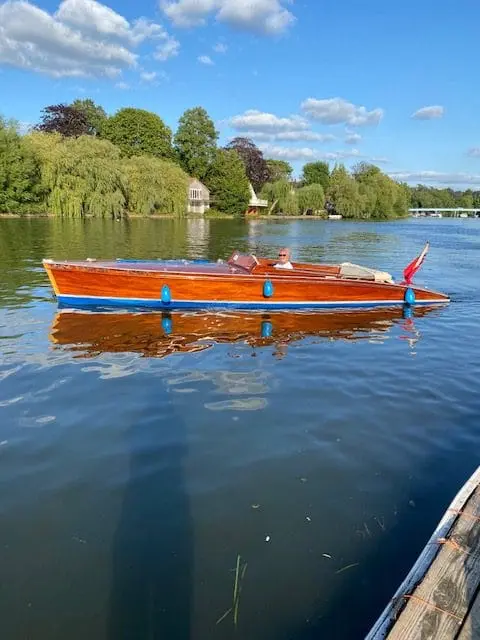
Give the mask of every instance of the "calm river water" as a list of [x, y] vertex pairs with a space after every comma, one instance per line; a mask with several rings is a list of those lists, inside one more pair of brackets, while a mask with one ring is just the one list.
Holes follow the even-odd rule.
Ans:
[[[362, 639], [409, 569], [451, 499], [480, 461], [480, 220], [417, 220], [383, 223], [300, 221], [253, 222], [185, 220], [80, 221], [0, 219], [0, 634], [6, 640], [217, 640]], [[450, 306], [403, 319], [400, 311], [353, 315], [344, 313], [299, 319], [228, 314], [221, 317], [173, 316], [170, 335], [157, 314], [59, 314], [41, 264], [41, 258], [130, 257], [226, 257], [234, 248], [275, 256], [280, 246], [290, 245], [296, 259], [361, 262], [398, 275], [428, 239], [432, 248], [417, 281], [451, 294]], [[236, 574], [240, 588], [236, 624], [231, 608]], [[271, 322], [273, 337], [261, 339], [261, 322]]]

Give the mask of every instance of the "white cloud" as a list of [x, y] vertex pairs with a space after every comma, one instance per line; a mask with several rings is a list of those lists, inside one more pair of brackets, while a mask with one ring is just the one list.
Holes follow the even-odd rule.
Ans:
[[223, 22], [236, 28], [264, 33], [268, 35], [280, 34], [289, 28], [295, 21], [294, 15], [283, 6], [288, 0], [160, 0], [160, 5], [164, 12], [176, 26], [183, 27], [199, 26], [205, 24], [207, 16], [213, 13], [218, 21]]
[[315, 141], [323, 143], [332, 141], [337, 138], [332, 134], [326, 134], [310, 131], [287, 131], [285, 132], [281, 132], [275, 135], [275, 140], [286, 141]]
[[308, 147], [298, 148], [285, 147], [267, 144], [259, 146], [265, 157], [273, 159], [286, 160], [310, 160], [318, 157], [316, 150]]
[[157, 72], [151, 71], [153, 72], [147, 72], [145, 71], [140, 74], [141, 81], [142, 80], [145, 82], [153, 82], [157, 77]]
[[166, 39], [168, 35], [164, 28], [160, 25], [144, 18], [140, 18], [134, 21], [132, 25], [122, 16], [110, 8], [94, 0], [63, 0], [54, 16], [60, 21], [78, 29], [85, 33], [96, 33], [116, 39], [125, 40], [135, 45], [152, 38]]
[[160, 0], [160, 7], [176, 26], [181, 27], [188, 27], [199, 26], [205, 24], [205, 16], [218, 8], [218, 0], [177, 0], [179, 1]]
[[425, 120], [438, 119], [444, 116], [444, 107], [437, 105], [435, 106], [426, 106], [419, 109], [411, 115], [411, 118], [419, 120]]
[[87, 30], [95, 31], [102, 34], [109, 35], [116, 35], [127, 37], [130, 31], [130, 24], [125, 18], [114, 11], [112, 9], [93, 0], [64, 0], [61, 4], [55, 16], [59, 21], [66, 23], [83, 31]]
[[429, 183], [445, 185], [467, 185], [465, 184], [475, 185], [480, 184], [480, 174], [471, 174], [459, 172], [457, 173], [452, 173], [432, 171], [405, 172], [393, 172], [389, 174], [393, 179], [401, 181], [413, 183]]
[[469, 157], [473, 157], [476, 158], [480, 157], [480, 147], [473, 147], [468, 150], [467, 154]]
[[264, 144], [259, 146], [265, 156], [273, 159], [292, 160], [310, 160], [317, 159], [337, 161], [363, 157], [361, 153], [356, 149], [345, 151], [325, 152], [309, 147], [286, 147], [269, 144]]
[[288, 117], [279, 117], [273, 114], [256, 110], [247, 110], [244, 114], [233, 116], [229, 121], [229, 125], [240, 132], [244, 130], [274, 133], [281, 131], [297, 131], [309, 129], [309, 123], [304, 118], [295, 115]]
[[226, 44], [222, 43], [217, 43], [212, 47], [215, 52], [218, 53], [222, 54], [227, 52], [228, 48], [228, 47]]
[[345, 138], [345, 143], [350, 144], [357, 144], [362, 140], [362, 136], [360, 134], [353, 132], [347, 132], [347, 134]]
[[212, 59], [207, 55], [202, 55], [197, 58], [197, 59], [199, 62], [205, 65], [213, 65], [214, 63]]
[[167, 36], [161, 44], [157, 45], [156, 50], [155, 48], [154, 58], [158, 60], [163, 62], [170, 58], [178, 55], [180, 47], [180, 43], [172, 36]]
[[272, 133], [257, 131], [247, 131], [242, 133], [245, 137], [255, 139], [253, 140], [276, 141], [313, 141], [323, 143], [332, 141], [336, 139], [336, 136], [329, 134], [324, 134], [311, 131], [287, 131]]
[[121, 81], [122, 82], [118, 82], [115, 84], [115, 88], [117, 88], [121, 90], [127, 90], [131, 87], [128, 84], [128, 83]]
[[140, 18], [135, 20], [128, 36], [132, 43], [136, 45], [148, 39], [156, 39], [167, 40], [172, 38], [162, 26], [144, 18]]
[[364, 106], [357, 106], [341, 98], [335, 98], [318, 100], [314, 98], [309, 98], [303, 102], [301, 106], [304, 111], [311, 119], [322, 122], [324, 124], [338, 124], [342, 123], [355, 126], [377, 125], [382, 118], [384, 113], [381, 108], [376, 108], [368, 112]]
[[125, 18], [108, 7], [93, 0], [63, 0], [54, 15], [24, 0], [9, 0], [0, 5], [0, 63], [50, 75], [54, 77], [118, 76], [123, 69], [136, 67], [138, 57], [130, 48], [147, 38], [168, 38], [169, 36], [161, 26], [141, 18], [131, 25]]

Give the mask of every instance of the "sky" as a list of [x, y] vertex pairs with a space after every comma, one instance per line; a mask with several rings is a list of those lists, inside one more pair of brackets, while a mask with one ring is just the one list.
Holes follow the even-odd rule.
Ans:
[[108, 0], [108, 5], [93, 0], [0, 1], [0, 115], [17, 119], [25, 130], [39, 121], [43, 106], [71, 102], [77, 98], [91, 98], [111, 114], [122, 107], [131, 106], [156, 112], [174, 130], [184, 109], [203, 105], [216, 124], [222, 145], [237, 135], [251, 137], [267, 157], [289, 160], [298, 176], [304, 163], [319, 160], [351, 166], [360, 161], [373, 162], [395, 178], [414, 184], [447, 185], [455, 188], [480, 187], [480, 93], [475, 75], [480, 5], [472, 0], [405, 0], [402, 4], [376, 0], [135, 0]]

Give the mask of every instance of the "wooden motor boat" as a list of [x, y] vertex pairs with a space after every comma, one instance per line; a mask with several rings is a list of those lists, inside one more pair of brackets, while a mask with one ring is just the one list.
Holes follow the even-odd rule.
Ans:
[[277, 269], [274, 261], [234, 251], [227, 261], [210, 262], [201, 260], [149, 261], [123, 260], [109, 261], [91, 260], [76, 262], [58, 262], [47, 260], [42, 261], [60, 305], [71, 307], [125, 307], [169, 309], [194, 309], [225, 308], [270, 310], [389, 306], [408, 304], [432, 304], [449, 302], [449, 297], [443, 294], [414, 286], [410, 283], [395, 283], [390, 274], [349, 263], [334, 265], [293, 262], [293, 269]]
[[[272, 344], [283, 346], [306, 337], [317, 337], [321, 339], [354, 341], [375, 339], [387, 333], [396, 323], [401, 323], [407, 333], [414, 331], [413, 319], [400, 308], [378, 308], [374, 309], [282, 313], [189, 311], [137, 313], [125, 312], [89, 312], [74, 310], [64, 310], [57, 312], [49, 337], [54, 344], [68, 349], [80, 357], [94, 357], [103, 353], [136, 353], [150, 357], [164, 357], [170, 354], [202, 351], [216, 344], [229, 343], [244, 343], [256, 348]], [[422, 306], [415, 310], [415, 318], [422, 318], [438, 307]]]

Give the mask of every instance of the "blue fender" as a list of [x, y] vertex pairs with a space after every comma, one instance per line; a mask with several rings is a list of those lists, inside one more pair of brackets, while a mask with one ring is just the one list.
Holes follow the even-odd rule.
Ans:
[[161, 321], [161, 325], [163, 330], [167, 335], [171, 333], [173, 328], [172, 324], [172, 320], [170, 316], [164, 316]]
[[273, 330], [273, 326], [271, 322], [263, 320], [261, 324], [261, 337], [263, 338], [267, 338], [271, 337]]
[[416, 300], [414, 291], [410, 287], [405, 290], [404, 299], [405, 304], [410, 305], [411, 305], [415, 304], [415, 300]]
[[274, 293], [274, 289], [273, 284], [271, 280], [267, 280], [264, 282], [263, 289], [263, 293], [264, 297], [268, 298], [272, 297]]
[[161, 302], [164, 304], [170, 304], [171, 302], [171, 294], [170, 289], [168, 285], [163, 285], [161, 291]]

